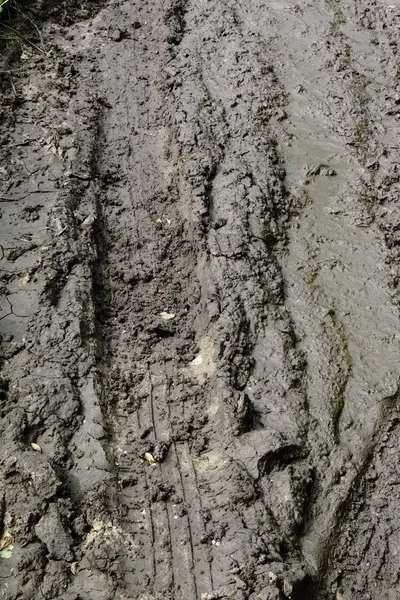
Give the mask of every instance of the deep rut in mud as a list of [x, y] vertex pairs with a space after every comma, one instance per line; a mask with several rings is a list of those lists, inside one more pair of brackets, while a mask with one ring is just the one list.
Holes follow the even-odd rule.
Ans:
[[[386, 2], [329, 0], [319, 3], [170, 0], [150, 2], [116, 0], [76, 12], [66, 3], [53, 6], [37, 41], [4, 67], [11, 84], [3, 83], [1, 191], [1, 335], [2, 527], [0, 567], [2, 597], [11, 599], [116, 600], [399, 599], [399, 424], [398, 203], [398, 30], [400, 6]], [[50, 11], [43, 4], [36, 16]]]

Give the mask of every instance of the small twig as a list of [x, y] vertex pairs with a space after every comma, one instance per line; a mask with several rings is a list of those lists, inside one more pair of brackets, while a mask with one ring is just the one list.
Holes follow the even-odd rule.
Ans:
[[33, 241], [22, 237], [15, 236], [15, 239], [28, 243], [30, 243]]
[[0, 202], [16, 202], [24, 199], [30, 195], [28, 194], [19, 198], [14, 198], [2, 196], [0, 196]]
[[[21, 68], [15, 68], [17, 69], [0, 70], [0, 74], [8, 74], [12, 72], [17, 72], [21, 71]], [[11, 38], [6, 38], [9, 39]]]

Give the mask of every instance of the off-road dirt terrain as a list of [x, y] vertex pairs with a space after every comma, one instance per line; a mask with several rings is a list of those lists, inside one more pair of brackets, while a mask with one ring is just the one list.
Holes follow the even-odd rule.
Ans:
[[[110, 0], [78, 2], [46, 0], [21, 7], [24, 40], [2, 40], [0, 130], [0, 330], [1, 336], [0, 597], [9, 600], [400, 600], [400, 167], [400, 1], [385, 0]], [[0, 30], [9, 38], [10, 26], [3, 9]]]

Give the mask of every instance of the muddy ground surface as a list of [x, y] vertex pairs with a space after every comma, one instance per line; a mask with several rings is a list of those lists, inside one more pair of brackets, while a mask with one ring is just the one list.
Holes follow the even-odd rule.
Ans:
[[69, 0], [23, 7], [25, 40], [3, 43], [1, 71], [0, 174], [1, 492], [0, 597], [11, 600], [395, 600], [400, 598], [400, 335], [399, 306], [400, 256], [400, 93], [399, 46], [400, 3], [396, 0], [298, 0], [115, 0], [87, 2], [77, 9]]

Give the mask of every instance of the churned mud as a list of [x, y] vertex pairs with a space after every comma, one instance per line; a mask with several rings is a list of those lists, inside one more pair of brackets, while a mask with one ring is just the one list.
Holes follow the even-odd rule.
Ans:
[[12, 600], [371, 600], [400, 598], [400, 449], [399, 192], [400, 86], [398, 65], [400, 5], [396, 0], [296, 2], [249, 0], [113, 0], [76, 6], [67, 1], [21, 7], [24, 39], [3, 40], [1, 69], [0, 258], [1, 408], [0, 597]]

